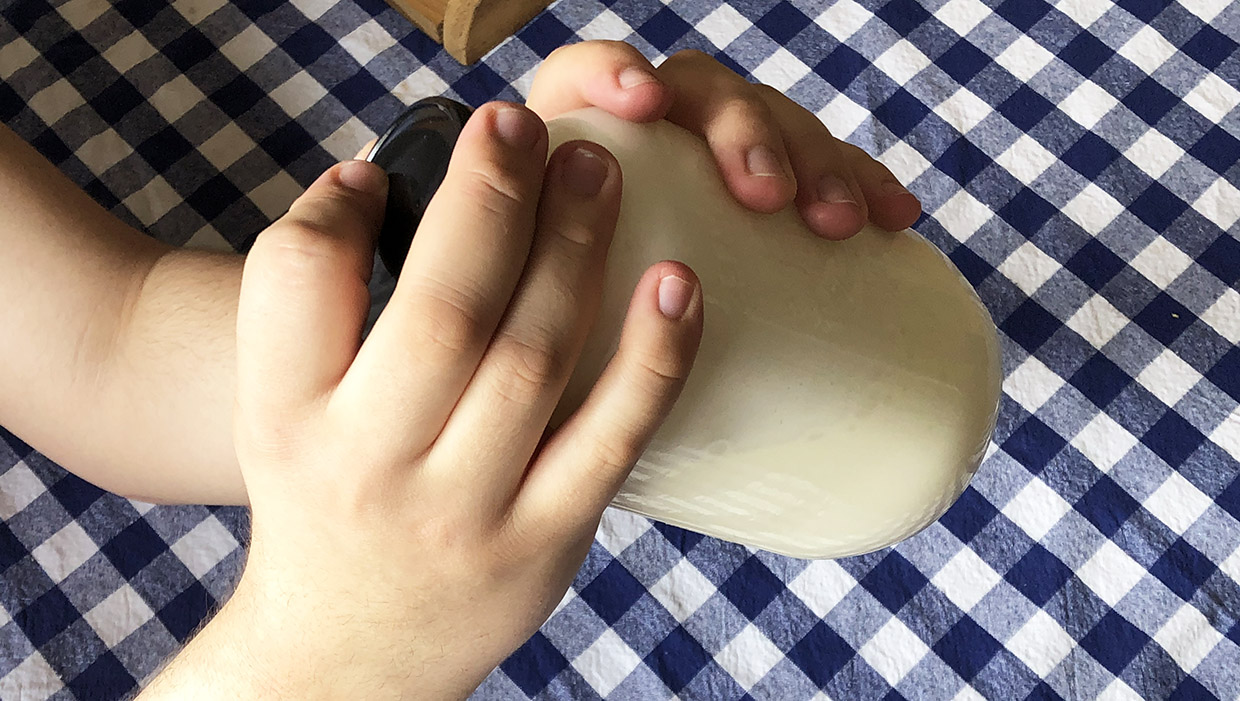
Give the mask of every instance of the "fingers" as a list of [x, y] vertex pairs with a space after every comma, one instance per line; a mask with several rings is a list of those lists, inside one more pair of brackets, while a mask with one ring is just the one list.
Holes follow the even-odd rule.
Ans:
[[460, 134], [444, 181], [426, 209], [391, 300], [375, 324], [342, 390], [342, 406], [348, 406], [348, 398], [364, 394], [368, 403], [385, 407], [396, 448], [420, 452], [435, 437], [474, 371], [514, 291], [528, 256], [545, 168], [547, 137], [545, 127], [538, 117], [521, 106], [493, 102], [478, 109]]
[[368, 304], [367, 283], [371, 273], [374, 241], [380, 226], [388, 179], [379, 167], [362, 161], [349, 161], [330, 168], [291, 206], [287, 214], [258, 236], [245, 262], [237, 319], [239, 388], [240, 400], [287, 407], [302, 406], [329, 391], [340, 380], [356, 354]]
[[753, 86], [706, 54], [693, 50], [678, 52], [658, 67], [657, 74], [675, 93], [667, 119], [704, 138], [716, 158], [722, 177], [735, 198], [744, 206], [760, 212], [775, 212], [786, 206], [796, 194], [797, 186], [783, 138], [765, 101], [760, 98]]
[[839, 143], [816, 116], [768, 85], [755, 86], [759, 95], [767, 105], [780, 127], [788, 146], [789, 157], [798, 183], [796, 205], [805, 223], [819, 236], [835, 240], [847, 238], [857, 233], [867, 220], [866, 200], [855, 178], [850, 162], [845, 159]]
[[669, 412], [685, 383], [700, 342], [703, 320], [703, 297], [697, 277], [681, 263], [663, 262], [650, 268], [636, 286], [616, 353], [579, 409], [547, 441], [537, 456], [514, 505], [514, 521], [548, 521], [561, 533], [596, 522]]
[[527, 106], [546, 120], [566, 112], [590, 106], [597, 106], [623, 119], [639, 122], [653, 121], [664, 117], [671, 101], [671, 91], [656, 78], [654, 67], [638, 50], [626, 43], [617, 41], [591, 41], [561, 47], [552, 52], [539, 68], [527, 100]]
[[919, 218], [922, 210], [920, 201], [900, 184], [899, 180], [882, 164], [860, 148], [844, 142], [840, 142], [843, 157], [850, 165], [867, 203], [870, 221], [887, 231], [897, 231], [911, 227]]
[[578, 357], [601, 298], [604, 263], [619, 212], [621, 177], [619, 165], [603, 147], [586, 142], [570, 142], [560, 147], [551, 158], [534, 241], [527, 266], [509, 308], [477, 370], [432, 449], [428, 466], [441, 465], [446, 479], [478, 485], [470, 501], [506, 506], [524, 471], [511, 469], [514, 460], [524, 467], [542, 435]]

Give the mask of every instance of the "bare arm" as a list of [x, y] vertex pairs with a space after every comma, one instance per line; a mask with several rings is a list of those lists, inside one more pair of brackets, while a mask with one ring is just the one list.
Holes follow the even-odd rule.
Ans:
[[243, 503], [245, 495], [233, 448], [231, 420], [235, 378], [235, 316], [243, 256], [175, 249], [137, 232], [109, 214], [6, 127], [0, 126], [0, 281], [0, 359], [0, 423], [52, 459], [103, 488], [129, 496], [160, 501]]

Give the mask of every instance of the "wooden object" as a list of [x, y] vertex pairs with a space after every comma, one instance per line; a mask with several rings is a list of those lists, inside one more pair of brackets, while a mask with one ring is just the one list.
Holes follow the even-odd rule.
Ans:
[[463, 64], [473, 63], [525, 24], [550, 4], [552, 0], [388, 0], [389, 4], [404, 15], [429, 36], [443, 45], [450, 55]]

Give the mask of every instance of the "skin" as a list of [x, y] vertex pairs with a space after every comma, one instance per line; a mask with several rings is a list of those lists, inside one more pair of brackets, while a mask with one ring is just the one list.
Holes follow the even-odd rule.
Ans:
[[753, 210], [773, 212], [793, 202], [811, 228], [826, 238], [846, 238], [868, 218], [886, 228], [904, 228], [919, 216], [919, 205], [880, 164], [830, 136], [815, 117], [768, 88], [749, 85], [703, 54], [682, 52], [655, 69], [631, 47], [611, 41], [561, 48], [542, 67], [526, 107], [498, 102], [480, 107], [461, 136], [446, 179], [423, 219], [393, 297], [363, 343], [368, 278], [387, 184], [379, 168], [349, 161], [327, 171], [256, 242], [248, 257], [172, 250], [109, 218], [11, 133], [0, 129], [0, 209], [12, 213], [0, 227], [0, 283], [31, 303], [0, 309], [0, 322], [15, 340], [0, 367], [0, 422], [50, 457], [108, 490], [152, 500], [251, 504], [254, 528], [247, 566], [234, 596], [143, 694], [143, 698], [462, 698], [546, 619], [582, 562], [602, 513], [676, 399], [695, 357], [702, 327], [702, 290], [691, 269], [670, 260], [651, 267], [634, 290], [618, 352], [582, 406], [553, 431], [547, 425], [597, 311], [606, 252], [615, 228], [622, 174], [612, 156], [594, 143], [567, 143], [548, 158], [544, 119], [591, 104], [637, 122], [668, 118], [705, 138], [734, 197]]

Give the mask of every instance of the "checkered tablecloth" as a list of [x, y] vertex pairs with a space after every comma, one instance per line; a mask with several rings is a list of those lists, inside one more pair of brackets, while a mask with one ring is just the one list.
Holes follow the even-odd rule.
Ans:
[[[410, 101], [444, 93], [474, 104], [494, 98], [520, 99], [539, 60], [565, 41], [626, 38], [654, 60], [683, 48], [703, 48], [748, 77], [774, 85], [820, 115], [836, 134], [880, 156], [926, 204], [919, 230], [949, 254], [977, 290], [1000, 327], [1006, 377], [996, 442], [971, 487], [940, 521], [910, 541], [868, 556], [810, 563], [755, 551], [612, 511], [569, 595], [544, 627], [481, 686], [480, 699], [1092, 699], [1237, 698], [1240, 693], [1240, 238], [1240, 51], [1240, 4], [1223, 0], [789, 0], [562, 0], [473, 68], [461, 67], [379, 0], [178, 0], [170, 4], [144, 0], [0, 1], [0, 117], [112, 211], [167, 242], [242, 248], [326, 166], [353, 153]], [[246, 520], [240, 509], [151, 507], [99, 492], [0, 431], [0, 699], [120, 699], [155, 669], [227, 594], [241, 564]]]

